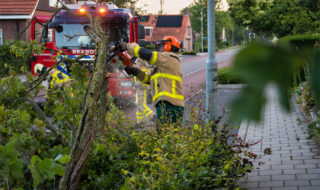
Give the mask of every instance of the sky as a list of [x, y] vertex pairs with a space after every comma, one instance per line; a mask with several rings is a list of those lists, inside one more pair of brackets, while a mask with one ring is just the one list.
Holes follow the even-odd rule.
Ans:
[[[163, 5], [164, 13], [167, 14], [179, 14], [181, 9], [182, 9], [193, 3], [194, 0], [164, 0], [164, 7]], [[158, 13], [158, 12], [160, 9], [160, 0], [139, 0], [137, 5], [139, 6], [137, 7], [141, 7], [149, 13]], [[146, 4], [149, 6], [142, 6]]]

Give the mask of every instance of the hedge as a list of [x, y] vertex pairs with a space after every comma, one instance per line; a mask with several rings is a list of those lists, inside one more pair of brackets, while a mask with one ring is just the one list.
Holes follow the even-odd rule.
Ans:
[[192, 51], [186, 51], [181, 54], [185, 55], [196, 55], [196, 52]]
[[218, 83], [221, 84], [242, 84], [243, 82], [242, 80], [233, 73], [231, 68], [229, 67], [226, 67], [218, 69]]
[[284, 37], [279, 39], [277, 43], [281, 45], [282, 44], [286, 44], [290, 45], [299, 49], [304, 48], [313, 48], [318, 44], [319, 46], [320, 39], [320, 35], [299, 35], [295, 36], [290, 36]]

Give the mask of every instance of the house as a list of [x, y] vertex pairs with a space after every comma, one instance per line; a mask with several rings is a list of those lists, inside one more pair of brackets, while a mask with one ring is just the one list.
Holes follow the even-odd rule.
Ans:
[[[30, 21], [34, 16], [45, 15], [52, 15], [56, 9], [56, 4], [57, 0], [0, 0], [0, 45], [2, 45], [6, 40], [10, 39], [14, 40], [18, 38], [19, 34], [24, 30]], [[30, 28], [28, 28], [25, 33], [21, 36], [21, 40], [30, 40]], [[75, 3], [75, 0], [65, 0], [64, 2], [67, 4]]]
[[140, 24], [144, 25], [145, 29], [145, 40], [151, 42], [162, 40], [166, 36], [175, 36], [180, 42], [181, 46], [181, 50], [186, 51], [193, 51], [193, 38], [191, 24], [190, 19], [188, 14], [183, 15], [156, 15], [140, 16]]

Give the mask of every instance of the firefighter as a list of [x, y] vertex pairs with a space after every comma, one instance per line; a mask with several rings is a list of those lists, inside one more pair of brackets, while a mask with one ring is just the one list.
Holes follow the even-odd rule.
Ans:
[[171, 36], [166, 36], [161, 42], [163, 51], [159, 52], [155, 51], [153, 52], [134, 43], [129, 43], [121, 42], [118, 46], [123, 49], [128, 51], [130, 55], [131, 54], [139, 58], [146, 60], [150, 64], [156, 67], [150, 75], [135, 67], [127, 66], [125, 69], [127, 73], [135, 76], [142, 82], [147, 84], [151, 84], [153, 91], [153, 104], [155, 105], [157, 112], [157, 127], [160, 124], [177, 123], [181, 123], [183, 115], [184, 109], [184, 97], [182, 89], [182, 75], [179, 58], [177, 54], [180, 48], [180, 43], [175, 37]]
[[[150, 85], [143, 83], [139, 82], [135, 76], [134, 79], [136, 91], [136, 102], [137, 106], [136, 113], [137, 124], [139, 125], [151, 123], [149, 122], [153, 120], [155, 113], [148, 107], [147, 102], [148, 91], [150, 90]], [[139, 58], [133, 57], [131, 61], [135, 63], [136, 67], [140, 68], [140, 69], [148, 74], [151, 74], [151, 69], [153, 69], [149, 66], [148, 66], [147, 62]]]
[[[64, 90], [65, 88], [69, 86], [70, 82], [72, 82], [72, 79], [69, 78], [69, 76], [62, 72], [54, 68], [49, 72], [48, 78], [47, 76], [48, 85], [48, 89], [52, 88], [53, 89], [57, 90], [58, 89]], [[44, 65], [37, 63], [34, 68], [35, 74], [39, 74], [39, 76], [43, 75], [46, 71], [47, 69]]]

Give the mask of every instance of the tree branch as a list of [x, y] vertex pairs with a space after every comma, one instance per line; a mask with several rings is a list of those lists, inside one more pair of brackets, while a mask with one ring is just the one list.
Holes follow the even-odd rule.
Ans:
[[34, 110], [39, 114], [39, 118], [45, 123], [47, 128], [53, 133], [56, 135], [57, 135], [57, 139], [63, 144], [61, 145], [68, 146], [68, 144], [66, 143], [64, 135], [62, 134], [53, 126], [51, 124], [46, 118], [45, 114], [44, 113], [41, 109], [36, 102], [34, 102], [31, 98], [27, 97], [26, 96], [26, 101], [31, 104]]

